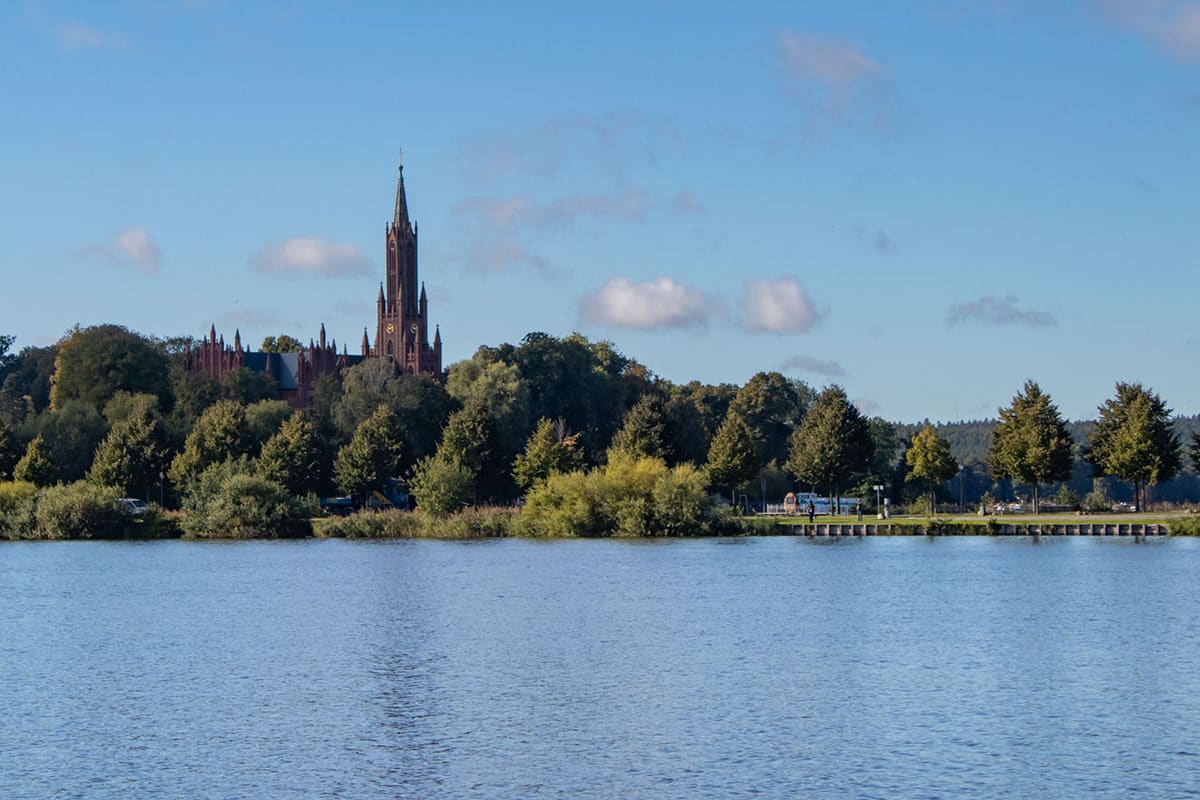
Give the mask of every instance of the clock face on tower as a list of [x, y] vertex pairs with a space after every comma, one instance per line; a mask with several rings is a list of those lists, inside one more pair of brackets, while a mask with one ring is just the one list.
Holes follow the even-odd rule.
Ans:
[[395, 332], [395, 327], [394, 325], [389, 323], [386, 327], [386, 333], [391, 334]]

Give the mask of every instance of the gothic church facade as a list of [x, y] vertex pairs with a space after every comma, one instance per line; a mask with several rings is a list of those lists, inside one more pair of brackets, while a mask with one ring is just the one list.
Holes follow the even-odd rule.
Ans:
[[268, 353], [244, 350], [238, 330], [231, 346], [211, 327], [208, 336], [194, 349], [189, 347], [184, 356], [186, 370], [207, 374], [216, 381], [241, 368], [268, 374], [278, 382], [277, 397], [297, 408], [307, 408], [311, 403], [314, 383], [322, 375], [329, 375], [340, 381], [343, 370], [368, 358], [389, 358], [402, 373], [431, 373], [440, 377], [442, 372], [442, 345], [439, 328], [435, 327], [433, 338], [429, 339], [428, 304], [425, 288], [418, 278], [418, 228], [409, 218], [402, 163], [397, 185], [393, 220], [385, 229], [386, 271], [378, 292], [376, 329], [373, 343], [364, 327], [360, 354], [350, 355], [345, 346], [338, 352], [336, 340], [327, 342], [323, 323], [317, 341], [310, 340], [308, 347], [289, 353]]

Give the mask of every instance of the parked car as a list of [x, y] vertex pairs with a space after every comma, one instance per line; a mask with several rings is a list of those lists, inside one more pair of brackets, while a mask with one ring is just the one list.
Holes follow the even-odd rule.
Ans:
[[148, 505], [144, 500], [133, 498], [119, 498], [116, 502], [117, 508], [133, 516], [140, 516], [145, 514], [150, 510]]

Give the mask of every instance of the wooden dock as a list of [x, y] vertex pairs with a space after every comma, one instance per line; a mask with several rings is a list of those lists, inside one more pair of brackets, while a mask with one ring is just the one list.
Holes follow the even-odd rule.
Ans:
[[818, 537], [891, 536], [920, 535], [979, 535], [1002, 536], [1113, 536], [1130, 537], [1161, 536], [1169, 534], [1168, 526], [1161, 524], [1122, 523], [1048, 523], [975, 525], [948, 523], [936, 523], [930, 528], [920, 525], [902, 525], [886, 523], [806, 523], [802, 524], [776, 524], [774, 532], [779, 535]]

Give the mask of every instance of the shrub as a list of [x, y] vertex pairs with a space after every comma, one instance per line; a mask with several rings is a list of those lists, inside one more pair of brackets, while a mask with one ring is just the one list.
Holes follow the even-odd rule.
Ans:
[[118, 507], [116, 500], [122, 495], [119, 489], [112, 487], [102, 487], [83, 481], [42, 489], [37, 498], [35, 514], [37, 536], [52, 539], [70, 539], [111, 538], [123, 536], [134, 520], [128, 513]]
[[515, 508], [499, 507], [471, 507], [454, 514], [442, 515], [397, 510], [375, 511], [361, 511], [346, 517], [330, 519], [320, 524], [320, 536], [346, 538], [435, 538], [454, 539], [506, 537], [512, 534], [519, 513]]
[[520, 521], [520, 529], [529, 535], [556, 537], [584, 536], [674, 536], [707, 535], [728, 530], [729, 525], [714, 514], [711, 498], [706, 494], [704, 474], [689, 464], [669, 469], [661, 459], [632, 457], [614, 453], [607, 468], [553, 475], [529, 493]]
[[248, 462], [228, 462], [208, 468], [200, 475], [185, 502], [185, 514], [181, 526], [187, 536], [197, 538], [269, 538], [306, 535], [312, 531], [309, 519], [313, 510], [310, 502], [293, 497], [278, 483], [244, 472], [250, 468]]
[[35, 501], [38, 490], [33, 483], [16, 481], [0, 483], [0, 538], [14, 539], [31, 537], [36, 531]]

